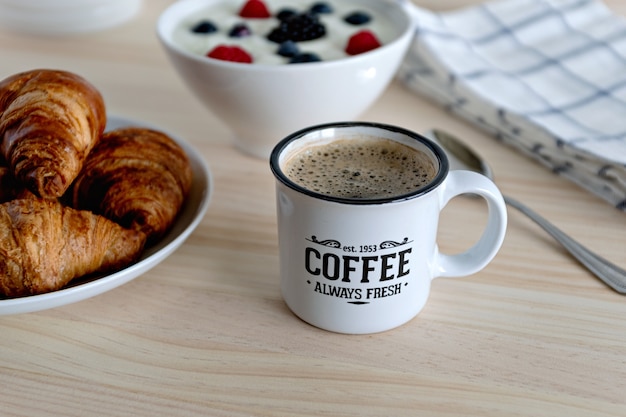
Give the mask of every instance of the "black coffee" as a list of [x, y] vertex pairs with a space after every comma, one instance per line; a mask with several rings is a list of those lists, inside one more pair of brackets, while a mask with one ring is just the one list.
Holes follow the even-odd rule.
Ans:
[[430, 183], [437, 174], [437, 169], [432, 160], [425, 153], [400, 143], [380, 137], [359, 136], [355, 138], [338, 139], [329, 143], [309, 146], [290, 158], [282, 168], [289, 179], [302, 187], [321, 194], [344, 198], [370, 199], [394, 197], [410, 193]]

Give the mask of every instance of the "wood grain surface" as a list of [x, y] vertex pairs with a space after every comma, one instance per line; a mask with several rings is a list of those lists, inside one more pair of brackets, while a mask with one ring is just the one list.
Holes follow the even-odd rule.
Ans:
[[[290, 313], [279, 294], [278, 255], [273, 178], [267, 162], [243, 155], [231, 146], [228, 130], [194, 99], [168, 62], [155, 36], [155, 19], [172, 1], [146, 0], [138, 17], [110, 30], [74, 36], [49, 37], [20, 34], [0, 28], [0, 78], [31, 68], [61, 68], [82, 74], [101, 90], [110, 113], [151, 123], [179, 135], [195, 146], [210, 165], [214, 183], [211, 206], [198, 228], [176, 252], [152, 270], [124, 286], [82, 302], [35, 313], [0, 317], [0, 415], [5, 416], [439, 416], [525, 417], [552, 416], [623, 417], [626, 413], [626, 300], [593, 277], [537, 226], [516, 211], [510, 211], [508, 233], [500, 253], [485, 270], [468, 278], [435, 280], [427, 306], [414, 320], [396, 330], [369, 336], [345, 336], [322, 331], [303, 323]], [[419, 132], [439, 126], [463, 137], [492, 164], [502, 191], [524, 202], [584, 244], [626, 268], [626, 215], [395, 83], [360, 119], [396, 124]], [[476, 239], [485, 222], [482, 202], [459, 197], [444, 209], [439, 234], [440, 247], [447, 252], [462, 251]], [[477, 3], [469, 0], [423, 0], [418, 4], [440, 10]], [[606, 4], [626, 16], [626, 2], [613, 0]]]

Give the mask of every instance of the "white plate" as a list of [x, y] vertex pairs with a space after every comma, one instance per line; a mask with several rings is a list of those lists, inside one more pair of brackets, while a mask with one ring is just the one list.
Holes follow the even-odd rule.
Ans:
[[[188, 237], [198, 225], [204, 216], [209, 204], [212, 187], [212, 181], [207, 164], [193, 147], [181, 139], [168, 132], [164, 132], [173, 138], [186, 152], [190, 160], [193, 173], [193, 179], [190, 194], [183, 208], [171, 230], [159, 243], [146, 249], [139, 261], [124, 269], [108, 275], [92, 277], [76, 281], [66, 288], [45, 294], [9, 299], [0, 299], [0, 315], [20, 314], [58, 307], [86, 299], [106, 292], [130, 281], [144, 273], [162, 261], [177, 249]], [[139, 126], [148, 127], [163, 131], [157, 127], [119, 117], [108, 116], [107, 131], [124, 126]]]
[[123, 23], [134, 17], [141, 10], [142, 0], [57, 0], [51, 1], [33, 0], [29, 1], [23, 0], [0, 0], [0, 26], [5, 26], [17, 31], [43, 35], [47, 34], [56, 35], [89, 32], [107, 29]]

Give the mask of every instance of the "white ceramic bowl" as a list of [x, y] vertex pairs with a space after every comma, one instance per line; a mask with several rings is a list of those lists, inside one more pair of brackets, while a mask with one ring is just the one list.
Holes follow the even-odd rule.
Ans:
[[[314, 124], [356, 118], [380, 96], [395, 74], [413, 37], [413, 27], [410, 15], [400, 0], [361, 0], [358, 4], [364, 4], [393, 21], [394, 39], [381, 47], [366, 53], [336, 60], [302, 64], [280, 65], [235, 63], [208, 58], [188, 52], [174, 42], [173, 33], [180, 21], [201, 10], [228, 0], [180, 0], [167, 8], [161, 15], [157, 24], [157, 34], [172, 64], [194, 95], [233, 131], [235, 144], [244, 152], [267, 159], [274, 145], [289, 133]], [[329, 0], [332, 5], [343, 0]]]

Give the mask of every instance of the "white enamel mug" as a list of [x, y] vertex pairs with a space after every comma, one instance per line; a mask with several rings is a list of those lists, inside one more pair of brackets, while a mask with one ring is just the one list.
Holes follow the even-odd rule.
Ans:
[[[471, 275], [481, 270], [494, 258], [504, 239], [507, 221], [506, 207], [501, 194], [493, 182], [480, 174], [468, 171], [449, 171], [449, 162], [444, 152], [437, 144], [418, 134], [399, 127], [368, 122], [345, 122], [313, 126], [291, 134], [275, 146], [270, 158], [271, 169], [276, 178], [276, 188], [280, 267], [282, 296], [293, 313], [313, 326], [339, 333], [364, 334], [386, 331], [408, 322], [422, 310], [428, 298], [432, 279], [439, 277], [457, 277]], [[434, 179], [424, 186], [401, 196], [370, 199], [358, 199], [335, 197], [317, 193], [298, 185], [287, 177], [283, 171], [284, 163], [297, 153], [308, 147], [339, 139], [347, 139], [363, 135], [391, 139], [421, 150], [429, 157], [437, 169]], [[436, 240], [440, 212], [452, 198], [466, 193], [476, 194], [487, 201], [488, 217], [484, 232], [478, 241], [463, 253], [452, 255], [440, 253]]]

